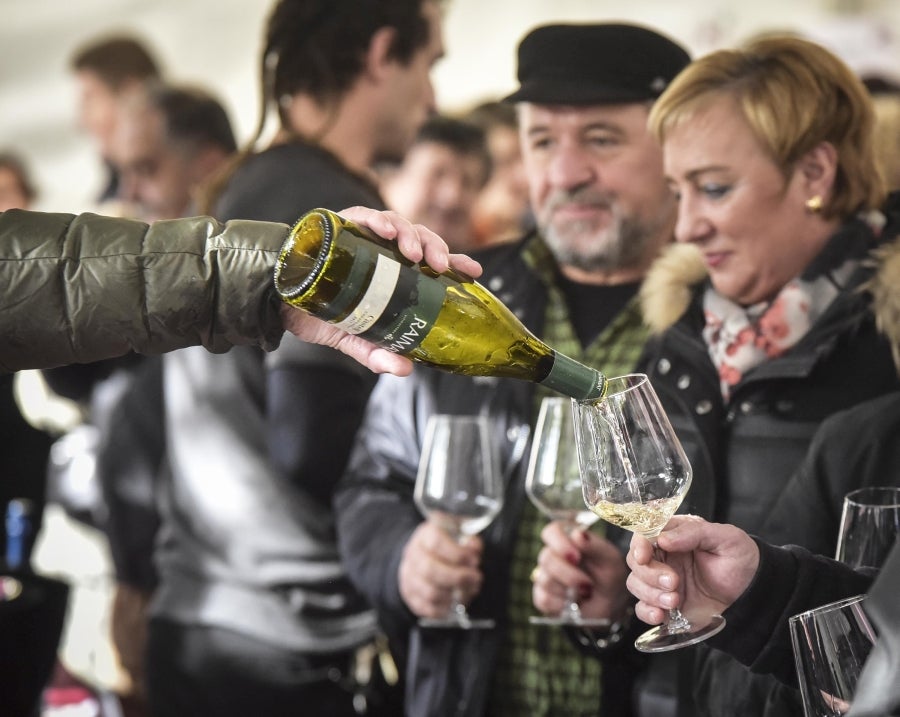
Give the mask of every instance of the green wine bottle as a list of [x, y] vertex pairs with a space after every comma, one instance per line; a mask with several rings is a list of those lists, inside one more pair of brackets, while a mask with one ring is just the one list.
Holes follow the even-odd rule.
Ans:
[[560, 393], [582, 400], [604, 397], [608, 380], [603, 374], [557, 352], [535, 337], [504, 304], [475, 280], [453, 270], [438, 274], [423, 264], [415, 264], [402, 255], [394, 242], [388, 241], [330, 211], [316, 208], [300, 218], [283, 246], [275, 270], [275, 287], [284, 301], [392, 351], [446, 371], [475, 376], [507, 377], [537, 382]]

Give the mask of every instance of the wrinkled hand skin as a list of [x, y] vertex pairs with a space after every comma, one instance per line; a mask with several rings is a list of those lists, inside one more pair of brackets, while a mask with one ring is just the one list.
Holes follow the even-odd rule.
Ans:
[[632, 569], [627, 581], [628, 590], [639, 600], [634, 609], [637, 617], [649, 625], [664, 622], [667, 610], [677, 607], [689, 617], [693, 614], [701, 615], [722, 614], [748, 588], [754, 577], [759, 564], [758, 544], [747, 534], [733, 525], [710, 523], [696, 516], [675, 515], [657, 539], [659, 547], [664, 553], [664, 562], [658, 559], [649, 541], [637, 534], [632, 537], [626, 564]]

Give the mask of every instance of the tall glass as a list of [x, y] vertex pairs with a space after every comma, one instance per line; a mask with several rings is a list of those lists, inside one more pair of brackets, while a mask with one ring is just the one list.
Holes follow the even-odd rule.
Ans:
[[848, 493], [844, 499], [836, 555], [836, 559], [849, 565], [855, 569], [864, 567], [877, 569], [881, 566], [900, 534], [900, 487], [865, 487]]
[[876, 634], [863, 609], [865, 596], [860, 595], [816, 608], [790, 618], [789, 623], [791, 637], [805, 717], [836, 717], [846, 714], [851, 706], [855, 689], [864, 664], [875, 642]]
[[[549, 519], [561, 521], [567, 532], [587, 529], [600, 518], [589, 510], [584, 502], [579, 464], [575, 440], [574, 422], [570, 398], [550, 397], [542, 400], [526, 476], [526, 492], [533, 504]], [[594, 627], [609, 626], [610, 620], [585, 618], [581, 613], [575, 588], [567, 590], [567, 603], [560, 614], [551, 616], [532, 616], [529, 621], [536, 624]]]
[[[692, 472], [690, 464], [647, 376], [642, 373], [610, 379], [607, 396], [603, 400], [573, 402], [584, 499], [589, 508], [608, 522], [644, 536], [653, 544], [657, 559], [664, 562], [664, 554], [655, 543], [657, 537], [681, 503], [691, 484]], [[641, 635], [635, 642], [636, 649], [646, 652], [662, 652], [691, 645], [711, 637], [724, 627], [726, 621], [720, 615], [694, 616], [690, 620], [677, 609], [669, 610], [667, 621]]]
[[[486, 417], [480, 416], [441, 415], [429, 417], [414, 493], [415, 503], [425, 517], [439, 526], [459, 542], [484, 530], [500, 511], [503, 499], [503, 488]], [[439, 618], [420, 618], [419, 624], [426, 627], [448, 627], [465, 629], [494, 627], [494, 620], [471, 618], [456, 591], [448, 614]]]

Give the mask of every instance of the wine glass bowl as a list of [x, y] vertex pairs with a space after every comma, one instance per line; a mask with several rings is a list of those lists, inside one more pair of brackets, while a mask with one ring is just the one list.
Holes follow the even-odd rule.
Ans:
[[[435, 414], [427, 422], [422, 454], [420, 458], [414, 492], [414, 500], [421, 513], [456, 540], [462, 542], [469, 536], [478, 534], [492, 522], [502, 507], [503, 489], [492, 443], [487, 419], [481, 416]], [[418, 623], [425, 627], [452, 627], [464, 629], [494, 627], [494, 620], [471, 618], [455, 590], [451, 608], [446, 615], [438, 618], [421, 618]]]
[[835, 558], [856, 569], [863, 568], [879, 569], [900, 534], [900, 487], [884, 486], [870, 486], [851, 491], [844, 498]]
[[[656, 543], [656, 538], [679, 507], [691, 484], [692, 472], [690, 464], [647, 376], [642, 373], [609, 379], [607, 395], [603, 400], [572, 401], [584, 500], [591, 510], [608, 522], [646, 537], [653, 545], [656, 559], [664, 561], [664, 555]], [[719, 632], [725, 625], [724, 617], [716, 615], [690, 621], [677, 610], [670, 610], [667, 621], [641, 635], [635, 642], [637, 649], [646, 652], [661, 652], [697, 643]]]
[[[559, 397], [543, 398], [539, 412], [526, 475], [526, 493], [535, 507], [551, 520], [561, 521], [568, 532], [587, 529], [599, 519], [585, 504], [575, 439], [573, 416], [570, 399]], [[530, 616], [530, 623], [552, 625], [572, 625], [584, 627], [600, 627], [610, 625], [610, 620], [585, 618], [581, 613], [575, 589], [567, 589], [567, 604], [557, 616]]]
[[804, 714], [808, 717], [827, 717], [846, 714], [850, 709], [862, 669], [875, 643], [877, 635], [864, 609], [866, 595], [859, 595], [822, 606], [790, 617], [789, 626]]

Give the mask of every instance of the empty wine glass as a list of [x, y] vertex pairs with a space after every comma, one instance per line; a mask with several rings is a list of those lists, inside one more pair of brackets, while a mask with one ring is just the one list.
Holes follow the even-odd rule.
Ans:
[[[486, 418], [482, 416], [470, 416], [437, 414], [430, 417], [427, 424], [423, 450], [419, 464], [414, 494], [415, 503], [424, 516], [460, 542], [486, 528], [500, 511], [503, 498], [503, 489]], [[454, 592], [453, 603], [445, 616], [438, 618], [420, 618], [419, 624], [426, 627], [486, 628], [495, 626], [493, 620], [471, 618], [460, 600], [459, 592]]]
[[[600, 519], [587, 508], [584, 500], [577, 452], [575, 444], [574, 422], [570, 398], [550, 397], [542, 400], [526, 476], [526, 493], [537, 508], [550, 519], [562, 521], [567, 531], [584, 530]], [[531, 616], [530, 621], [535, 624], [562, 625], [574, 625], [586, 627], [608, 626], [611, 621], [603, 619], [590, 619], [582, 616], [575, 589], [571, 587], [567, 591], [567, 604], [558, 616]]]
[[790, 632], [805, 717], [837, 717], [849, 712], [862, 668], [873, 647], [877, 636], [864, 610], [865, 596], [861, 595], [826, 605], [791, 617], [789, 621]]
[[[656, 543], [656, 538], [680, 505], [691, 483], [692, 469], [646, 374], [633, 374], [610, 379], [607, 396], [603, 400], [573, 401], [578, 452], [581, 465], [584, 500], [590, 509], [609, 522], [642, 535], [652, 542], [657, 559], [664, 562], [664, 555]], [[697, 643], [714, 635], [724, 627], [725, 621], [720, 615], [697, 616], [691, 622], [678, 609], [671, 609], [666, 622], [644, 633], [634, 642], [637, 649], [646, 652], [661, 652]]]
[[844, 498], [836, 554], [836, 559], [854, 568], [880, 568], [900, 534], [900, 487], [865, 487], [848, 493]]

